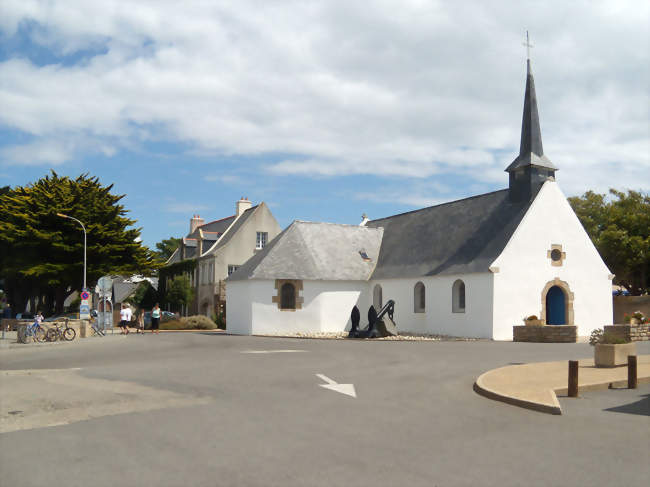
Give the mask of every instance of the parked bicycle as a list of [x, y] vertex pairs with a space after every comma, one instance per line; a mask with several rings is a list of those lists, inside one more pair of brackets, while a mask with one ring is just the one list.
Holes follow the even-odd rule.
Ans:
[[69, 320], [66, 318], [63, 326], [58, 322], [53, 322], [53, 327], [47, 330], [46, 337], [47, 341], [53, 342], [58, 340], [62, 340], [71, 341], [75, 339], [76, 335], [76, 330], [68, 325]]
[[24, 328], [24, 332], [18, 334], [18, 338], [21, 343], [28, 343], [30, 336], [33, 341], [42, 342], [46, 341], [46, 330], [39, 323], [35, 322], [32, 325], [28, 325]]

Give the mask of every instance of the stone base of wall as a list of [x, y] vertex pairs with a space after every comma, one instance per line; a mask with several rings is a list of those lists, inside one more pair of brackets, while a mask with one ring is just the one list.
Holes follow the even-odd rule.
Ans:
[[628, 341], [650, 341], [650, 325], [640, 325], [636, 326], [626, 325], [605, 325], [604, 331], [620, 337]]
[[529, 342], [552, 343], [573, 343], [577, 342], [577, 326], [561, 325], [545, 325], [541, 326], [513, 326], [513, 342]]

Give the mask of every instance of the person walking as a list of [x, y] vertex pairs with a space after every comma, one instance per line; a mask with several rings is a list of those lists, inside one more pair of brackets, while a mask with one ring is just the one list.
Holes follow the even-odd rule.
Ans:
[[121, 335], [122, 334], [128, 335], [129, 331], [128, 329], [128, 325], [132, 318], [132, 313], [130, 307], [125, 303], [123, 303], [120, 313], [120, 320], [121, 320], [119, 325], [122, 329]]
[[159, 325], [161, 313], [161, 311], [159, 307], [159, 303], [156, 303], [154, 307], [151, 312], [151, 327], [152, 333], [154, 333], [158, 334], [159, 332]]
[[138, 314], [138, 317], [137, 322], [138, 326], [136, 332], [136, 333], [140, 333], [144, 334], [144, 328], [145, 322], [144, 318], [145, 312], [144, 308], [141, 308]]

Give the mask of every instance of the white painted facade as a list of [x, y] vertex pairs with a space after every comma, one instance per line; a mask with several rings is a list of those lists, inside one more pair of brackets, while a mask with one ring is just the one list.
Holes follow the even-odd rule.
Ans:
[[228, 331], [235, 334], [274, 334], [308, 332], [331, 332], [342, 331], [350, 328], [350, 311], [355, 304], [361, 309], [367, 309], [369, 304], [363, 307], [362, 303], [369, 303], [368, 290], [368, 283], [364, 281], [321, 281], [303, 280], [303, 289], [298, 295], [304, 299], [300, 310], [280, 310], [277, 303], [272, 303], [272, 297], [278, 294], [273, 280], [230, 281], [227, 287]]
[[[394, 319], [400, 332], [435, 334], [444, 334], [454, 336], [492, 338], [492, 295], [493, 277], [491, 273], [473, 273], [467, 274], [449, 275], [419, 278], [378, 280], [369, 282], [370, 297], [377, 283], [382, 287], [383, 305], [390, 299], [395, 300], [395, 310]], [[465, 312], [453, 312], [452, 301], [452, 290], [454, 282], [459, 279], [465, 284]], [[421, 281], [425, 287], [425, 309], [423, 313], [415, 312], [414, 299], [415, 285]], [[363, 309], [367, 310], [370, 305], [369, 301]]]
[[[612, 324], [613, 310], [611, 274], [569, 204], [556, 182], [547, 181], [543, 186], [523, 219], [499, 257], [490, 266], [499, 270], [494, 275], [494, 294], [493, 339], [512, 340], [512, 325], [522, 323], [522, 318], [533, 314], [542, 317], [542, 291], [547, 283], [557, 278], [567, 283], [574, 296], [574, 324], [578, 326], [578, 336], [588, 336], [593, 329]], [[553, 244], [560, 245], [566, 256], [561, 266], [552, 266], [547, 252]]]
[[[563, 194], [555, 182], [548, 181], [543, 186], [502, 252], [492, 264], [491, 272], [363, 281], [303, 280], [300, 295], [304, 299], [301, 310], [281, 310], [272, 300], [277, 294], [274, 279], [230, 281], [227, 288], [228, 331], [238, 334], [277, 334], [301, 332], [336, 332], [350, 329], [349, 313], [355, 304], [361, 312], [361, 326], [367, 324], [366, 312], [373, 301], [373, 292], [376, 284], [382, 287], [382, 305], [390, 299], [395, 301], [394, 319], [400, 331], [404, 332], [512, 340], [512, 325], [520, 325], [525, 316], [542, 314], [545, 286], [556, 279], [566, 282], [574, 298], [573, 304], [574, 322], [578, 327], [578, 336], [588, 336], [591, 330], [612, 323], [611, 275]], [[453, 283], [460, 278], [465, 286], [465, 312], [454, 312], [452, 304]], [[425, 285], [425, 312], [415, 312], [414, 290], [418, 281]], [[560, 245], [566, 255], [561, 266], [554, 266], [548, 255], [552, 245]]]

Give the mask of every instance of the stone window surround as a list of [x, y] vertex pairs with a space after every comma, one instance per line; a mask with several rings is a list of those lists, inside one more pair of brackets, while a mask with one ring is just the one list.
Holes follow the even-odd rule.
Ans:
[[[301, 309], [304, 302], [304, 297], [300, 295], [303, 290], [303, 280], [287, 279], [275, 279], [275, 287], [276, 294], [272, 298], [272, 303], [276, 303], [279, 310], [287, 312], [294, 312], [297, 310]], [[281, 289], [283, 285], [288, 283], [293, 284], [295, 291], [295, 309], [283, 309], [281, 306]]]
[[[554, 286], [558, 286], [564, 292], [565, 298], [565, 325], [574, 326], [574, 311], [573, 307], [574, 299], [574, 294], [570, 289], [568, 283], [559, 279], [559, 277], [555, 277], [553, 281], [549, 281], [545, 286], [541, 294], [541, 303], [542, 307], [540, 317], [543, 323], [546, 323], [547, 310], [546, 307], [546, 297], [549, 290]], [[554, 326], [564, 326], [562, 325], [551, 325]]]
[[[566, 253], [562, 251], [562, 245], [560, 244], [552, 244], [550, 250], [547, 250], [547, 258], [551, 260], [551, 265], [554, 266], [562, 266], [564, 261], [566, 258]], [[552, 257], [552, 253], [555, 249], [559, 251], [561, 256], [559, 260], [553, 260]]]

